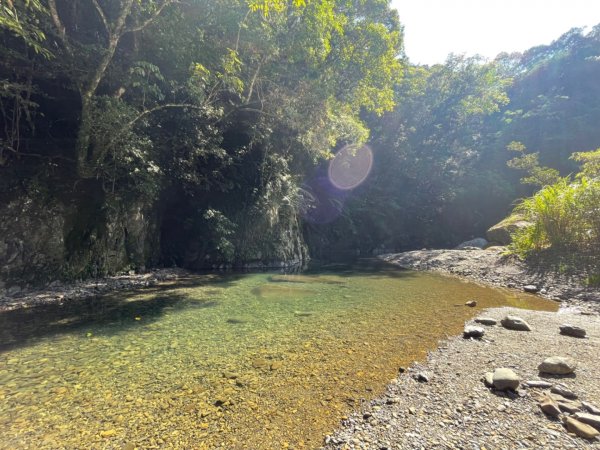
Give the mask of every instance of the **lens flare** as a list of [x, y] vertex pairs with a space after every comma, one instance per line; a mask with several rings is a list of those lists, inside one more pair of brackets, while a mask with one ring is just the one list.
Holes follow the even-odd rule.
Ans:
[[328, 172], [329, 181], [338, 189], [343, 190], [350, 190], [356, 188], [366, 180], [371, 170], [373, 162], [373, 155], [371, 149], [367, 146], [347, 145], [337, 152], [335, 156], [330, 162]]

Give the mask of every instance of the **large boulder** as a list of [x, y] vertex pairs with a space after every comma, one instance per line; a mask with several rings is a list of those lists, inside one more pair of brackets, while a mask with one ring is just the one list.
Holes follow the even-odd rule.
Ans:
[[521, 215], [513, 214], [487, 230], [486, 235], [488, 241], [502, 245], [507, 245], [511, 243], [512, 239], [511, 235], [517, 231], [533, 224], [525, 219]]

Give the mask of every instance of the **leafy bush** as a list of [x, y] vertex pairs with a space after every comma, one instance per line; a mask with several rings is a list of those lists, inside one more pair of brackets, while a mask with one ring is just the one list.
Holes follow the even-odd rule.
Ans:
[[517, 206], [516, 211], [524, 216], [532, 225], [521, 230], [513, 236], [513, 251], [519, 255], [524, 257], [534, 253], [549, 249], [564, 253], [569, 252], [580, 252], [588, 254], [595, 254], [600, 248], [600, 180], [580, 177], [575, 181], [571, 181], [567, 178], [563, 178], [558, 182], [543, 188], [531, 197], [524, 200]]

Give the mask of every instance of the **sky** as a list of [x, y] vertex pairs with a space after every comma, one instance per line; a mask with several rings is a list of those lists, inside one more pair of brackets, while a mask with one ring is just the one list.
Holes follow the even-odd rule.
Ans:
[[419, 64], [443, 63], [449, 53], [473, 55], [478, 54], [492, 59], [500, 52], [521, 52], [537, 45], [548, 44], [573, 27], [589, 27], [600, 23], [600, 0], [392, 0], [392, 7], [397, 8], [405, 33], [405, 51], [411, 62]]

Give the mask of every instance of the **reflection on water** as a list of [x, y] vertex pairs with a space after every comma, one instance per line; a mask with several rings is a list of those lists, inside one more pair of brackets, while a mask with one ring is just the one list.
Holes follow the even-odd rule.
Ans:
[[[403, 271], [387, 266], [375, 265], [296, 275], [271, 274], [199, 275], [155, 288], [62, 306], [53, 306], [0, 314], [0, 448], [56, 449], [61, 448], [143, 449], [158, 448], [221, 448], [234, 449], [317, 448], [323, 436], [334, 428], [342, 416], [362, 402], [378, 394], [400, 367], [425, 356], [443, 336], [459, 333], [465, 320], [482, 308], [506, 305], [555, 311], [556, 304], [534, 297], [489, 289], [440, 276]], [[479, 301], [476, 309], [463, 307], [469, 298]]]

